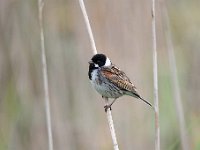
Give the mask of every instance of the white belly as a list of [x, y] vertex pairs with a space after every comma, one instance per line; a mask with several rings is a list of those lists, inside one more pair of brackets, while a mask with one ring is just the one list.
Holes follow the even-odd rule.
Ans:
[[96, 90], [98, 93], [105, 97], [110, 98], [117, 98], [123, 95], [123, 92], [120, 90], [115, 86], [107, 81], [106, 79], [102, 81], [103, 80], [99, 81], [99, 77], [97, 75], [97, 71], [99, 70], [94, 70], [92, 73], [92, 80], [90, 80], [92, 85]]

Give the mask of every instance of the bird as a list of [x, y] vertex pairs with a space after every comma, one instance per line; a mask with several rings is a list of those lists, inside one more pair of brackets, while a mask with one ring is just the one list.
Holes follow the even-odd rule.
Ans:
[[89, 63], [89, 67], [88, 76], [91, 83], [95, 90], [100, 94], [101, 94], [102, 98], [111, 99], [115, 99], [109, 104], [104, 105], [105, 111], [106, 113], [109, 107], [111, 111], [111, 107], [116, 100], [120, 97], [124, 95], [126, 95], [134, 97], [139, 99], [143, 101], [150, 106], [153, 107], [152, 104], [140, 96], [135, 86], [134, 85], [123, 71], [119, 69], [116, 65], [114, 65], [108, 57], [104, 54], [95, 54], [88, 63]]

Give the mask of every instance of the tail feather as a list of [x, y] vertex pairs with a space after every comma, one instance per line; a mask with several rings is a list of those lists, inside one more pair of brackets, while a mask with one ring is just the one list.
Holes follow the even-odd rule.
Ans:
[[147, 104], [153, 108], [153, 105], [151, 103], [139, 96], [138, 98], [142, 100]]
[[143, 98], [135, 91], [136, 92], [126, 92], [125, 94], [132, 96], [136, 98], [139, 98], [140, 99], [153, 108], [155, 107], [149, 102]]

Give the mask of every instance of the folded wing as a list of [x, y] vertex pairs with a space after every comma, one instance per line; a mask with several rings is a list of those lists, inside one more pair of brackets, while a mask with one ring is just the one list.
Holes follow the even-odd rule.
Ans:
[[130, 80], [123, 71], [122, 71], [118, 68], [115, 66], [113, 65], [109, 67], [104, 67], [100, 68], [103, 70], [101, 72], [104, 77], [115, 85], [119, 88], [124, 91], [124, 95], [125, 94], [136, 97], [136, 98], [140, 98], [139, 93], [138, 95], [136, 87], [132, 84]]

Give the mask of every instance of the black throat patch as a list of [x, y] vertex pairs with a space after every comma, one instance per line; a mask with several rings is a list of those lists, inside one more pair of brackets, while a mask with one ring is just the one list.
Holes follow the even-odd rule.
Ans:
[[89, 69], [88, 74], [90, 81], [92, 78], [92, 71], [99, 68], [95, 67], [95, 65], [96, 64], [92, 63], [89, 65]]

